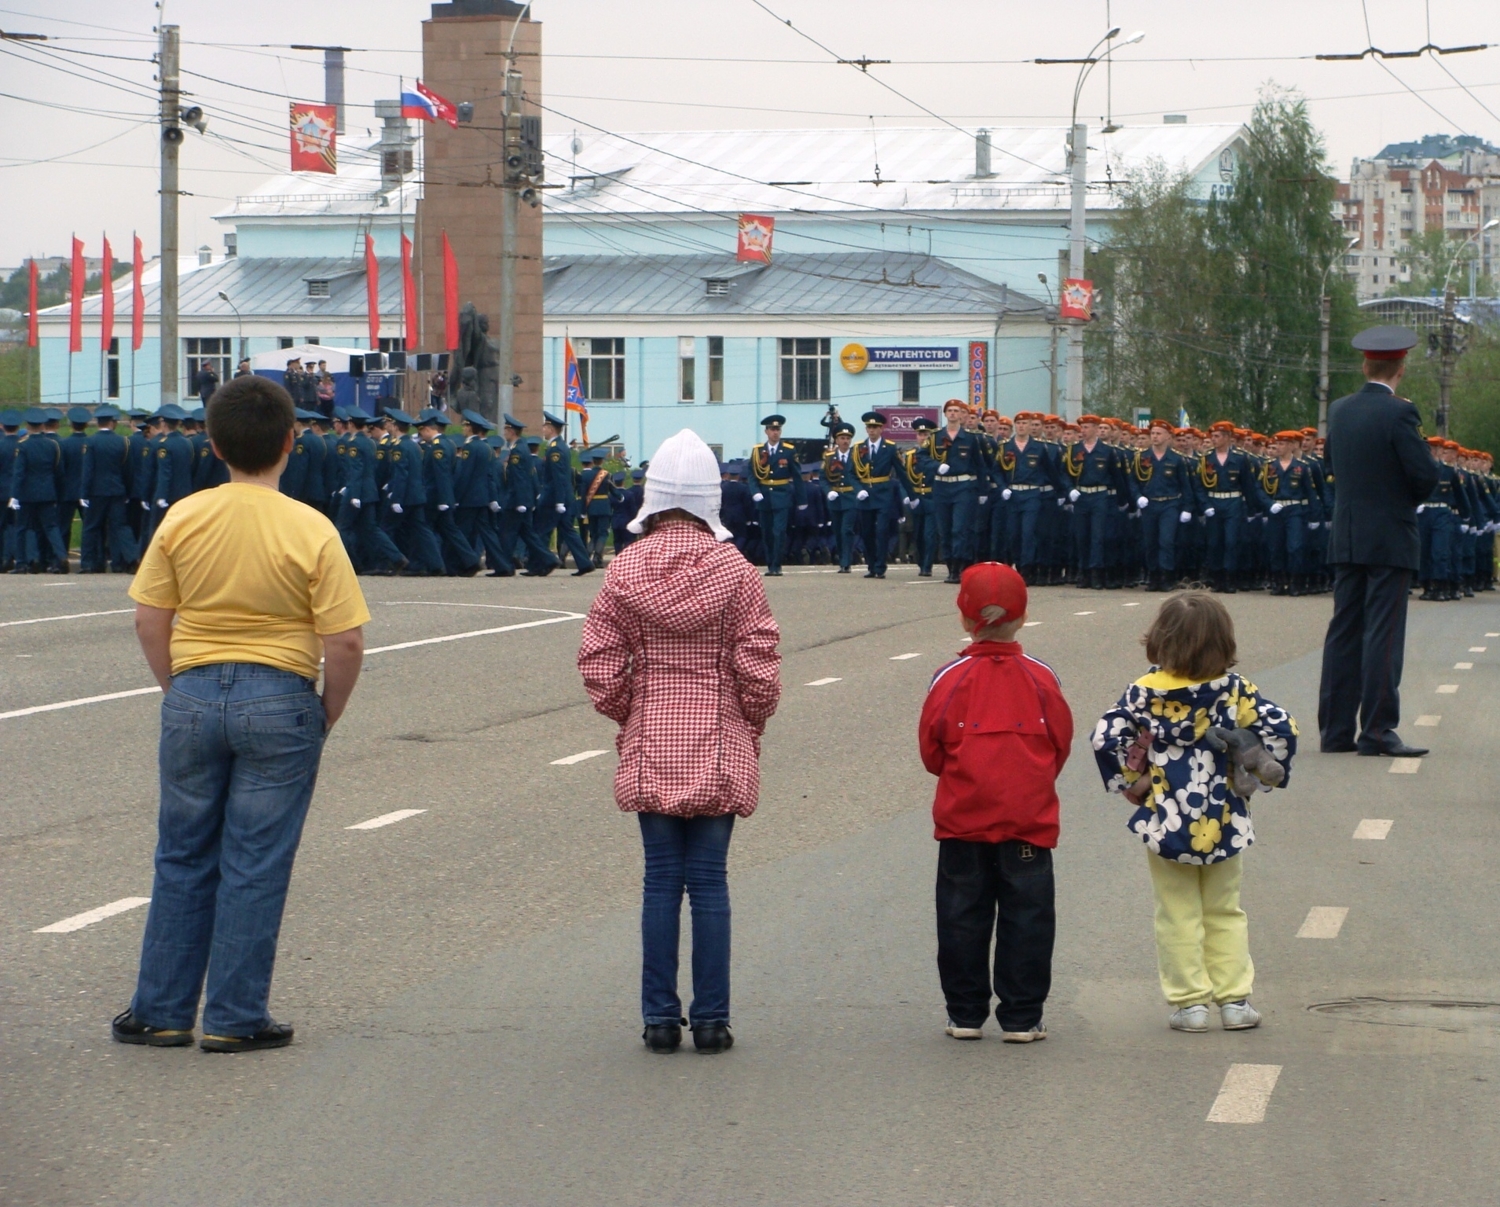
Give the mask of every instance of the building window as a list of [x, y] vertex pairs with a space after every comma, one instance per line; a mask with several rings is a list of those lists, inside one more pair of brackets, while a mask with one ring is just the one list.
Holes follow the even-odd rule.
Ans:
[[405, 338], [395, 337], [390, 338], [380, 337], [378, 341], [378, 350], [384, 353], [397, 352], [406, 350]]
[[723, 452], [723, 444], [708, 444], [710, 450], [715, 456], [718, 461], [722, 464], [724, 459]]
[[280, 349], [289, 349], [293, 347], [295, 342], [293, 337], [286, 336], [278, 337], [278, 345]]
[[329, 279], [307, 279], [306, 284], [306, 297], [311, 298], [329, 298], [331, 294], [331, 285]]
[[303, 338], [302, 343], [306, 345], [320, 345], [321, 341], [321, 337], [315, 336], [307, 336]]
[[230, 338], [184, 338], [184, 362], [180, 385], [181, 392], [184, 397], [194, 394], [193, 383], [198, 372], [205, 367], [204, 362], [216, 372], [221, 382], [229, 380], [232, 375], [232, 342]]
[[708, 402], [713, 403], [723, 403], [724, 367], [724, 338], [711, 336], [708, 339]]
[[625, 397], [625, 340], [621, 338], [585, 338], [575, 341], [575, 353], [578, 359], [580, 381], [586, 398], [591, 401], [623, 401]]
[[112, 338], [108, 349], [106, 365], [106, 396], [111, 399], [120, 397], [119, 338]]
[[902, 403], [919, 403], [921, 399], [920, 386], [920, 371], [912, 370], [902, 370], [900, 374], [900, 399]]
[[678, 342], [679, 366], [679, 399], [684, 402], [695, 402], [696, 373], [695, 363], [695, 339], [691, 337], [680, 337]]
[[780, 401], [828, 401], [830, 397], [830, 338], [785, 338], [780, 340]]

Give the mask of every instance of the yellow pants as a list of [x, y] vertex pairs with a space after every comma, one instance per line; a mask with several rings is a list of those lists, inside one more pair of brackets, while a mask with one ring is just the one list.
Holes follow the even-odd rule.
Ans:
[[1255, 969], [1249, 953], [1247, 917], [1240, 904], [1243, 856], [1237, 856], [1209, 865], [1191, 865], [1168, 860], [1147, 851], [1155, 899], [1154, 927], [1161, 985], [1168, 1002], [1175, 1007], [1208, 1002], [1235, 1002], [1250, 996]]

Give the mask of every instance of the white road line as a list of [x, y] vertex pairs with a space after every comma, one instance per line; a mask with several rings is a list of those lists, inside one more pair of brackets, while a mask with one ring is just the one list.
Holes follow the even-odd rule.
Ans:
[[1086, 616], [1095, 614], [1095, 611], [1079, 611], [1072, 614], [1075, 616]]
[[1028, 621], [1030, 622], [1025, 622], [1024, 627], [1035, 627], [1040, 625], [1044, 622], [1036, 621]]
[[1399, 774], [1416, 774], [1420, 769], [1422, 761], [1421, 757], [1401, 758], [1391, 758], [1388, 773]]
[[1469, 648], [1469, 653], [1483, 653], [1487, 652], [1487, 646], [1474, 646]]
[[1454, 664], [1454, 670], [1472, 670], [1474, 663], [1467, 661], [1462, 661]]
[[920, 652], [911, 652], [893, 656], [888, 660], [898, 661], [914, 659], [922, 656]]
[[1459, 685], [1455, 684], [1444, 684], [1439, 686], [1435, 689], [1437, 694], [1456, 694], [1459, 689]]
[[570, 766], [606, 754], [607, 750], [587, 750], [569, 756], [552, 761], [550, 765], [559, 766]]
[[1488, 632], [1484, 634], [1487, 638], [1491, 638], [1500, 637], [1500, 632]]
[[1393, 821], [1389, 819], [1362, 819], [1358, 825], [1352, 836], [1354, 840], [1382, 840], [1386, 839], [1393, 825]]
[[1277, 1083], [1282, 1066], [1234, 1063], [1227, 1071], [1216, 1099], [1205, 1121], [1212, 1123], [1254, 1124], [1263, 1122], [1272, 1093]]
[[1438, 726], [1441, 720], [1441, 715], [1423, 715], [1416, 718], [1415, 725], [1421, 727], [1434, 727]]
[[70, 582], [68, 583], [51, 583], [41, 584], [45, 588], [70, 587], [75, 587], [79, 584]]
[[134, 612], [134, 608], [111, 610], [59, 615], [4, 622], [0, 622], [0, 627], [12, 627], [77, 619], [129, 614]]
[[[545, 626], [575, 620], [585, 620], [584, 614], [566, 612], [546, 619], [490, 628], [366, 649], [364, 653], [366, 657], [378, 654]], [[0, 720], [16, 718], [160, 692], [160, 688], [153, 686], [18, 709], [0, 713]], [[530, 611], [538, 611], [543, 609], [520, 609]]]
[[349, 830], [371, 830], [380, 828], [426, 812], [426, 809], [403, 809], [384, 814], [360, 823], [345, 827]]
[[1337, 939], [1349, 911], [1347, 907], [1312, 907], [1303, 923], [1296, 934], [1297, 939]]
[[1140, 606], [1140, 601], [1133, 601], [1124, 603], [1120, 606], [1128, 608], [1131, 607], [1136, 607]]
[[841, 681], [841, 677], [825, 677], [809, 682], [803, 685], [809, 687], [817, 687], [832, 684]]
[[89, 911], [75, 915], [44, 927], [36, 929], [33, 933], [67, 933], [76, 931], [108, 918], [149, 903], [150, 897], [126, 897]]

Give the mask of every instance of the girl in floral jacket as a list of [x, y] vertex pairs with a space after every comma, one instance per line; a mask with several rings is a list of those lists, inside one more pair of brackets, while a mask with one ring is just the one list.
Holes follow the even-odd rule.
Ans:
[[1187, 592], [1167, 599], [1143, 641], [1153, 670], [1132, 684], [1097, 724], [1091, 743], [1107, 790], [1124, 794], [1137, 806], [1127, 825], [1146, 845], [1155, 898], [1155, 929], [1161, 985], [1174, 1010], [1168, 1024], [1174, 1029], [1199, 1033], [1208, 1029], [1208, 1002], [1218, 1003], [1224, 1029], [1250, 1029], [1261, 1017], [1248, 1000], [1253, 980], [1246, 915], [1240, 905], [1241, 854], [1254, 840], [1248, 804], [1230, 782], [1230, 753], [1217, 751], [1204, 740], [1210, 728], [1251, 730], [1285, 773], [1280, 786], [1286, 786], [1296, 745], [1297, 724], [1284, 709], [1263, 697], [1254, 685], [1229, 669], [1237, 659], [1233, 623], [1220, 601], [1203, 592]]

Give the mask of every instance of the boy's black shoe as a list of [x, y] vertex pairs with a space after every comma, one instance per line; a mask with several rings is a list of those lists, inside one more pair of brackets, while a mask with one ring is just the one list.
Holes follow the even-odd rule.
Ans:
[[727, 1023], [709, 1023], [693, 1027], [693, 1037], [696, 1050], [701, 1053], [714, 1054], [725, 1052], [733, 1046], [733, 1036]]
[[220, 1053], [241, 1052], [289, 1046], [293, 1042], [294, 1030], [293, 1025], [273, 1022], [250, 1036], [239, 1037], [204, 1035], [199, 1045], [203, 1051]]
[[112, 1036], [117, 1042], [140, 1045], [163, 1047], [190, 1046], [193, 1041], [192, 1029], [182, 1030], [162, 1029], [149, 1026], [136, 1019], [128, 1009], [112, 1019]]
[[679, 1048], [682, 1040], [682, 1027], [677, 1024], [647, 1024], [643, 1032], [643, 1040], [646, 1046], [651, 1052], [659, 1054], [672, 1054]]

